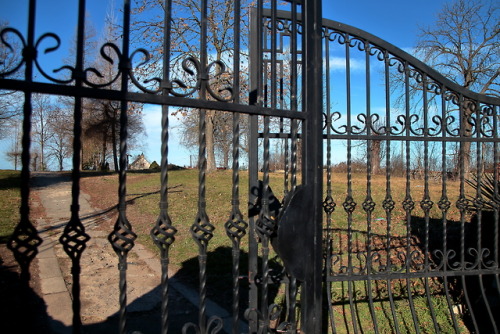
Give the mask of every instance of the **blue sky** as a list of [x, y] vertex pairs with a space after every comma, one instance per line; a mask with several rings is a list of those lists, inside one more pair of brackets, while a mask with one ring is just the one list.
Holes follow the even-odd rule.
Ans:
[[[419, 25], [430, 25], [435, 19], [436, 15], [446, 1], [442, 0], [399, 1], [395, 0], [378, 1], [368, 0], [354, 0], [348, 1], [332, 0], [323, 2], [323, 17], [345, 23], [367, 31], [403, 49], [410, 50], [415, 44]], [[56, 32], [62, 39], [61, 51], [52, 54], [50, 59], [63, 58], [74, 35], [77, 9], [77, 1], [61, 0], [38, 0], [36, 35], [40, 35], [46, 32]], [[147, 137], [142, 146], [134, 153], [138, 155], [142, 150], [150, 161], [160, 161], [160, 108], [156, 106], [145, 106], [144, 113], [144, 121], [147, 132]], [[20, 30], [23, 34], [26, 30], [27, 14], [27, 0], [8, 1], [4, 0], [0, 2], [0, 19], [9, 21], [10, 25]], [[180, 137], [175, 128], [178, 121], [172, 118], [173, 131], [171, 133], [171, 141], [169, 157], [169, 162], [180, 165], [189, 165], [191, 153], [179, 144]], [[90, 18], [96, 27], [97, 32], [101, 29], [107, 10], [111, 5], [111, 1], [99, 0], [87, 0], [87, 8]], [[10, 148], [11, 142], [8, 138], [0, 142], [0, 169], [13, 168], [11, 164], [6, 161], [4, 152]], [[49, 60], [41, 55], [42, 62]], [[46, 40], [46, 45], [50, 47], [50, 41]]]

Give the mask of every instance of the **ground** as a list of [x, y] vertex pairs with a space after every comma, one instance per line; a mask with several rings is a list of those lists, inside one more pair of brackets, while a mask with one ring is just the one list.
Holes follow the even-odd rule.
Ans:
[[[0, 321], [8, 326], [4, 333], [70, 333], [71, 321], [71, 295], [72, 289], [71, 262], [61, 246], [57, 242], [64, 226], [69, 219], [69, 211], [71, 196], [71, 185], [69, 175], [51, 174], [38, 174], [34, 176], [31, 197], [31, 216], [44, 241], [39, 254], [30, 267], [32, 276], [29, 288], [25, 292], [19, 278], [19, 268], [10, 250], [4, 244], [0, 246]], [[80, 200], [80, 216], [87, 232], [91, 237], [81, 259], [82, 319], [85, 333], [105, 333], [116, 329], [118, 317], [119, 283], [118, 259], [107, 239], [116, 218], [115, 209], [106, 207], [98, 208], [91, 205], [90, 194], [83, 194]], [[127, 276], [128, 284], [128, 327], [132, 330], [139, 330], [142, 334], [159, 332], [160, 322], [160, 278], [159, 261], [156, 256], [138, 243], [129, 255]], [[196, 307], [186, 299], [182, 291], [170, 288], [170, 299], [178, 305], [170, 314], [170, 327], [175, 332], [179, 332], [185, 323], [196, 319]], [[55, 254], [60, 268], [59, 274], [47, 273], [45, 253], [48, 249]], [[52, 282], [58, 274], [64, 281], [63, 288], [55, 291]], [[93, 188], [94, 203], [106, 203], [99, 195], [103, 193]], [[64, 305], [64, 294], [69, 296], [67, 305]]]

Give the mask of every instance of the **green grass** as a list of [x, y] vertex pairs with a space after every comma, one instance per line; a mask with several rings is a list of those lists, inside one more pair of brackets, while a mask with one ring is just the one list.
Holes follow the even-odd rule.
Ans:
[[[381, 175], [374, 176], [372, 182], [372, 198], [376, 205], [370, 218], [361, 206], [367, 194], [366, 175], [354, 173], [352, 181], [352, 195], [358, 206], [350, 216], [342, 206], [348, 191], [345, 174], [334, 174], [332, 186], [336, 208], [331, 217], [333, 228], [345, 230], [350, 226], [354, 233], [355, 238], [364, 242], [369, 220], [371, 224], [372, 233], [381, 236], [387, 235], [387, 214], [381, 204], [387, 196], [386, 178]], [[171, 263], [175, 265], [197, 255], [197, 248], [190, 233], [190, 227], [194, 223], [198, 209], [198, 170], [179, 170], [169, 172], [169, 215], [173, 224], [178, 230], [175, 243], [171, 247]], [[228, 220], [231, 208], [232, 171], [217, 171], [206, 175], [206, 210], [211, 224], [215, 226], [214, 234], [209, 244], [209, 252], [221, 247], [232, 246], [225, 232], [224, 223]], [[136, 211], [145, 223], [133, 224], [138, 233], [140, 240], [155, 248], [149, 238], [149, 231], [159, 215], [159, 196], [160, 180], [159, 173], [131, 173], [128, 178], [127, 191], [128, 199], [134, 199], [129, 208]], [[392, 197], [395, 203], [394, 209], [391, 213], [391, 237], [401, 238], [407, 235], [407, 217], [402, 205], [405, 195], [406, 179], [398, 177], [393, 177], [390, 184]], [[441, 184], [437, 182], [429, 182], [428, 192], [433, 205], [428, 215], [435, 226], [443, 215], [437, 204], [441, 197]], [[410, 191], [415, 207], [410, 214], [414, 217], [425, 217], [424, 212], [419, 203], [424, 197], [424, 185], [422, 180], [412, 180]], [[458, 195], [458, 182], [450, 181], [447, 185], [447, 192], [451, 205], [446, 217], [452, 223], [460, 220], [460, 213], [455, 206]], [[240, 207], [242, 214], [246, 214], [248, 202], [248, 174], [244, 171], [240, 175]], [[273, 172], [270, 179], [271, 187], [278, 198], [283, 199], [283, 174]], [[117, 175], [102, 176], [104, 183], [113, 183], [113, 187], [117, 187]], [[242, 250], [247, 250], [246, 238], [242, 238]]]
[[[389, 294], [388, 282], [379, 280], [371, 281], [371, 297], [368, 293], [368, 286], [366, 281], [350, 282], [334, 282], [329, 285], [332, 292], [330, 314], [333, 318], [334, 326], [337, 333], [353, 333], [355, 328], [363, 333], [374, 333], [376, 324], [379, 333], [395, 333], [397, 328], [400, 333], [415, 333], [414, 322], [414, 316], [420, 333], [436, 333], [434, 322], [438, 328], [437, 333], [455, 333], [454, 326], [446, 296], [439, 281], [433, 279], [413, 278], [408, 281], [402, 280], [390, 280], [391, 289]], [[456, 321], [458, 331], [462, 333], [468, 332], [461, 319], [457, 316]], [[425, 293], [425, 284], [427, 283], [432, 294], [428, 299]], [[408, 293], [408, 286], [411, 286], [411, 299]], [[454, 305], [451, 299], [449, 304]], [[348, 292], [351, 287], [351, 294]]]
[[[169, 172], [169, 216], [177, 230], [176, 239], [170, 250], [170, 263], [175, 266], [198, 255], [198, 249], [191, 235], [190, 229], [195, 220], [198, 209], [198, 170], [180, 170]], [[214, 234], [209, 243], [208, 251], [212, 252], [221, 247], [231, 247], [231, 241], [226, 234], [224, 226], [229, 217], [231, 211], [232, 181], [232, 171], [217, 171], [206, 175], [206, 210], [211, 224], [215, 226]], [[130, 175], [127, 188], [129, 198], [136, 198], [130, 208], [137, 211], [141, 215], [148, 216], [149, 226], [133, 226], [145, 233], [139, 233], [140, 241], [144, 242], [154, 249], [155, 247], [150, 240], [149, 231], [159, 214], [159, 193], [154, 193], [159, 190], [159, 174], [138, 174]], [[245, 215], [248, 201], [248, 178], [247, 173], [240, 173], [240, 211]], [[273, 190], [276, 194], [283, 193], [283, 186], [277, 182], [279, 176], [273, 176], [271, 181]], [[242, 250], [248, 251], [247, 238], [242, 238]], [[149, 193], [155, 194], [139, 197]]]
[[14, 171], [1, 170], [0, 173], [0, 243], [6, 243], [13, 232], [16, 225], [19, 219], [20, 195], [20, 172]]
[[[346, 174], [336, 173], [333, 178], [332, 186], [336, 208], [332, 215], [332, 226], [338, 230], [331, 236], [337, 251], [343, 252], [338, 265], [345, 264], [347, 247], [346, 231], [350, 227], [353, 232], [353, 248], [362, 254], [366, 250], [362, 247], [368, 242], [367, 229], [369, 221], [375, 238], [371, 247], [378, 246], [383, 254], [385, 244], [385, 237], [389, 233], [392, 239], [392, 256], [405, 249], [407, 231], [406, 214], [401, 203], [406, 195], [406, 179], [398, 177], [391, 178], [390, 190], [395, 206], [391, 214], [391, 230], [387, 229], [387, 214], [381, 205], [387, 195], [387, 181], [383, 175], [375, 175], [372, 180], [372, 199], [377, 204], [370, 218], [361, 206], [367, 194], [366, 175], [354, 173], [352, 181], [352, 195], [357, 204], [356, 208], [350, 216], [342, 207], [348, 192]], [[208, 295], [228, 308], [231, 300], [231, 240], [227, 237], [224, 226], [231, 211], [232, 171], [217, 171], [206, 175], [206, 210], [211, 223], [215, 228], [208, 246]], [[170, 249], [169, 258], [170, 267], [187, 282], [197, 288], [198, 280], [198, 248], [190, 232], [198, 211], [198, 170], [179, 170], [169, 172], [169, 215], [177, 231], [176, 239]], [[414, 332], [407, 290], [400, 288], [394, 299], [395, 318], [388, 298], [376, 298], [371, 308], [366, 298], [366, 290], [359, 281], [355, 286], [356, 293], [353, 305], [355, 311], [351, 313], [345, 282], [343, 288], [336, 284], [332, 284], [332, 296], [345, 296], [333, 302], [331, 307], [334, 312], [338, 333], [353, 333], [353, 321], [357, 321], [359, 327], [373, 328], [371, 311], [375, 311], [380, 333], [393, 333], [397, 322], [402, 333]], [[127, 181], [128, 200], [132, 200], [128, 207], [129, 219], [140, 242], [157, 251], [148, 234], [159, 214], [160, 173], [129, 173]], [[429, 311], [429, 301], [434, 308], [436, 320], [442, 333], [453, 332], [448, 305], [440, 284], [433, 284], [430, 290], [432, 294], [430, 299], [418, 291], [412, 292], [414, 308], [423, 333], [434, 331], [432, 315]], [[427, 192], [434, 204], [428, 214], [431, 230], [441, 228], [443, 215], [437, 204], [442, 195], [442, 185], [438, 182], [429, 182]], [[410, 192], [416, 207], [411, 212], [412, 220], [426, 216], [419, 202], [424, 198], [425, 188], [422, 180], [411, 180]], [[447, 194], [451, 205], [446, 215], [452, 225], [460, 220], [460, 213], [454, 205], [459, 195], [459, 182], [449, 181], [447, 185]], [[245, 216], [248, 205], [248, 173], [242, 172], [240, 176], [240, 209]], [[283, 198], [283, 174], [273, 172], [270, 179], [271, 187], [279, 199]], [[248, 237], [244, 237], [241, 242], [242, 260], [240, 264], [241, 275], [245, 275], [247, 269]], [[117, 189], [117, 175], [101, 176], [103, 184], [111, 185], [113, 189]], [[283, 297], [276, 292], [284, 287], [274, 287], [274, 302], [281, 303]], [[275, 267], [279, 269], [279, 261], [274, 261]], [[412, 250], [419, 246], [412, 245]]]
[[[395, 288], [392, 307], [388, 295], [380, 295], [380, 291], [387, 293], [387, 286], [375, 288], [373, 304], [368, 303], [366, 282], [346, 283], [331, 283], [330, 288], [332, 298], [330, 306], [338, 333], [350, 333], [354, 331], [354, 324], [365, 329], [373, 328], [372, 315], [376, 317], [380, 333], [393, 333], [397, 323], [401, 333], [414, 332], [408, 293], [405, 287]], [[232, 171], [217, 171], [206, 175], [206, 210], [211, 223], [215, 228], [208, 247], [208, 295], [229, 309], [231, 301], [231, 241], [226, 234], [224, 226], [231, 212]], [[190, 232], [198, 210], [198, 170], [179, 170], [169, 172], [169, 214], [173, 224], [178, 231], [169, 253], [170, 268], [187, 283], [197, 287], [198, 281], [198, 248]], [[346, 230], [351, 227], [354, 243], [350, 246], [360, 252], [366, 251], [359, 245], [366, 244], [369, 217], [361, 207], [367, 193], [366, 176], [361, 174], [353, 174], [351, 193], [358, 206], [350, 216], [342, 207], [348, 192], [346, 174], [336, 173], [334, 177], [332, 186], [336, 208], [332, 215], [332, 226], [338, 230], [330, 235], [338, 250], [346, 251]], [[141, 243], [153, 250], [158, 251], [148, 234], [159, 216], [159, 205], [160, 173], [129, 173], [127, 180], [127, 194], [129, 219]], [[440, 284], [431, 284], [432, 297], [428, 299], [422, 292], [421, 284], [412, 284], [413, 305], [422, 333], [434, 331], [429, 302], [433, 307], [436, 320], [442, 333], [453, 332], [448, 304]], [[6, 243], [19, 219], [20, 187], [20, 172], [0, 171], [0, 242]], [[406, 179], [394, 177], [391, 181], [391, 193], [396, 206], [391, 214], [392, 222], [390, 233], [393, 239], [393, 251], [403, 250], [407, 231], [406, 214], [401, 204], [405, 196]], [[377, 174], [372, 181], [372, 199], [377, 204], [371, 217], [372, 233], [379, 235], [376, 240], [383, 249], [384, 238], [387, 233], [387, 216], [381, 204], [387, 194], [386, 178]], [[442, 185], [437, 182], [428, 185], [428, 193], [434, 204], [429, 213], [431, 224], [436, 224], [444, 217], [436, 204], [441, 196]], [[93, 186], [101, 192], [116, 193], [118, 182], [117, 174], [85, 175], [98, 180], [98, 184]], [[424, 196], [424, 185], [422, 180], [412, 180], [411, 193], [416, 208], [410, 213], [415, 217], [424, 217], [424, 212], [419, 204]], [[450, 181], [447, 185], [447, 192], [452, 205], [446, 215], [452, 224], [460, 219], [460, 214], [454, 204], [458, 197], [458, 182]], [[240, 209], [245, 216], [248, 205], [248, 174], [243, 171], [240, 175]], [[273, 173], [270, 178], [271, 187], [279, 199], [283, 198], [283, 174]], [[246, 275], [248, 256], [248, 235], [241, 239], [241, 275]], [[272, 286], [270, 302], [283, 303], [283, 286]], [[279, 260], [271, 250], [272, 265], [277, 269], [281, 268]], [[349, 302], [349, 284], [353, 284], [353, 303]], [[116, 203], [112, 195], [108, 203]], [[344, 251], [340, 265], [346, 260]], [[463, 324], [459, 321], [460, 330], [464, 329]], [[400, 244], [394, 244], [395, 240], [399, 240]], [[342, 242], [340, 249], [337, 242]], [[242, 300], [248, 297], [241, 295]], [[364, 263], [354, 263], [360, 266]]]

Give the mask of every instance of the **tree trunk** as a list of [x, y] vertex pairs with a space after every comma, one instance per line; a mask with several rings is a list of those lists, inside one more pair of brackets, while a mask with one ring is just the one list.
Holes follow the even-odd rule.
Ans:
[[380, 172], [381, 156], [380, 157], [381, 151], [381, 140], [372, 140], [371, 143], [370, 154], [371, 152], [371, 171], [373, 174], [377, 174]]
[[106, 139], [106, 135], [104, 131], [102, 146], [102, 159], [100, 163], [99, 169], [102, 170], [104, 170], [105, 163], [106, 159], [106, 155], [107, 151], [106, 146], [107, 146]]
[[112, 147], [113, 153], [113, 159], [115, 172], [118, 172], [119, 170], [118, 158], [117, 147], [116, 127], [117, 126], [116, 117], [112, 125], [112, 143], [113, 149]]
[[223, 156], [223, 166], [225, 169], [229, 169], [229, 151], [227, 150], [225, 150]]
[[214, 123], [215, 111], [211, 110], [206, 112], [206, 143], [207, 165], [207, 170], [208, 172], [216, 170], [215, 151], [214, 128]]
[[58, 163], [59, 161], [59, 171], [63, 171], [63, 162], [64, 156], [63, 158], [62, 154], [59, 154], [58, 161], [59, 159]]
[[[469, 178], [471, 157], [470, 153], [471, 149], [471, 142], [463, 142], [463, 146], [459, 149], [458, 156], [458, 163], [456, 167], [456, 175], [460, 175], [460, 169], [463, 163], [464, 177]], [[462, 137], [471, 137], [472, 131], [472, 127], [471, 116], [474, 111], [469, 107], [467, 101], [464, 105], [464, 115], [461, 119], [461, 124], [463, 128]]]

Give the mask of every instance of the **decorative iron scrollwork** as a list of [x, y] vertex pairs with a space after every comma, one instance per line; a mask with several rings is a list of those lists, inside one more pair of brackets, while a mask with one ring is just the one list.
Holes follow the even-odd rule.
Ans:
[[116, 253], [121, 258], [126, 256], [130, 250], [134, 247], [134, 243], [137, 237], [137, 235], [132, 231], [132, 227], [125, 215], [123, 211], [121, 210], [118, 218], [115, 224], [112, 232], [108, 235], [108, 239]]
[[248, 227], [248, 223], [245, 222], [241, 213], [239, 210], [233, 210], [228, 220], [225, 225], [226, 232], [229, 238], [235, 242], [239, 243], [241, 239], [246, 233], [246, 228]]
[[[20, 32], [14, 28], [6, 27], [0, 31], [0, 40], [4, 46], [5, 45], [6, 49], [10, 51], [11, 55], [6, 54], [5, 59], [0, 61], [0, 65], [8, 66], [7, 62], [8, 58], [15, 62], [11, 66], [11, 68], [7, 68], [2, 72], [0, 72], [0, 78], [6, 77], [17, 72], [19, 68], [23, 65], [26, 59], [34, 59], [36, 56], [36, 50], [28, 48], [24, 38]], [[14, 54], [17, 50], [14, 49], [12, 45], [8, 42], [6, 37], [8, 33], [14, 34], [20, 41], [22, 45], [22, 53], [17, 55]], [[18, 59], [17, 63], [16, 62], [17, 58]]]
[[195, 220], [195, 221], [191, 227], [191, 233], [193, 238], [200, 248], [206, 249], [208, 242], [212, 239], [215, 228], [210, 222], [207, 215], [204, 211], [199, 211]]
[[367, 196], [365, 200], [362, 204], [363, 210], [368, 213], [368, 212], [372, 213], [375, 208], [376, 204], [373, 200], [371, 196]]
[[[103, 59], [111, 65], [114, 65], [115, 61], [111, 55], [106, 53], [106, 50], [109, 49], [115, 53], [115, 58], [120, 60], [117, 68], [111, 76], [107, 77], [104, 75], [97, 69], [93, 67], [90, 67], [84, 70], [84, 82], [91, 87], [100, 88], [110, 86], [119, 78], [121, 73], [128, 73], [131, 67], [128, 60], [123, 60], [123, 56], [118, 46], [112, 43], [105, 43], [100, 49], [100, 54]], [[93, 73], [96, 78], [105, 80], [102, 82], [92, 82], [89, 78], [89, 73]]]
[[343, 204], [343, 207], [346, 212], [350, 214], [351, 213], [353, 213], [357, 205], [357, 204], [352, 196], [347, 196]]
[[63, 247], [66, 253], [74, 261], [79, 260], [82, 254], [86, 247], [86, 243], [90, 240], [90, 236], [86, 233], [84, 227], [82, 223], [78, 217], [73, 215], [72, 217], [65, 227], [64, 231], [59, 240]]
[[266, 318], [261, 311], [254, 308], [245, 309], [244, 318], [249, 321], [255, 321], [257, 325], [257, 334], [266, 334], [274, 332], [278, 332], [280, 328], [280, 332], [291, 333], [290, 331], [293, 327], [293, 325], [287, 322], [282, 322], [276, 327], [276, 331], [270, 329], [270, 322], [280, 319], [282, 309], [279, 305], [273, 304], [269, 306], [268, 316]]
[[29, 265], [38, 253], [38, 247], [42, 244], [42, 240], [39, 236], [37, 231], [27, 217], [22, 217], [20, 223], [17, 225], [7, 246], [13, 253], [15, 258], [20, 265], [22, 270], [23, 279], [30, 280]]
[[[227, 84], [228, 80], [221, 77], [227, 73], [226, 66], [223, 61], [217, 60], [210, 63], [204, 68], [198, 59], [192, 56], [189, 56], [182, 61], [181, 65], [184, 72], [191, 76], [195, 76], [195, 80], [193, 85], [188, 85], [186, 82], [179, 79], [175, 79], [171, 81], [172, 86], [170, 92], [172, 95], [180, 97], [187, 97], [202, 89], [206, 89], [210, 96], [216, 100], [222, 102], [226, 102], [231, 101], [234, 97], [233, 88]], [[210, 74], [213, 70], [215, 72], [211, 77]], [[177, 91], [182, 88], [185, 92]], [[194, 70], [190, 68], [194, 66]], [[217, 81], [214, 85], [213, 81]]]
[[382, 205], [383, 209], [387, 212], [392, 212], [395, 206], [395, 201], [391, 198], [393, 197], [389, 195], [388, 194], [384, 200], [383, 199]]
[[336, 205], [336, 204], [332, 196], [330, 195], [328, 195], [325, 199], [323, 203], [323, 206], [325, 213], [330, 214], [331, 214], [334, 212]]
[[[99, 52], [103, 62], [116, 67], [110, 76], [103, 74], [101, 69], [92, 66], [84, 69], [82, 73], [77, 73], [77, 69], [70, 65], [65, 65], [51, 71], [55, 73], [70, 72], [63, 78], [53, 76], [42, 67], [38, 58], [38, 50], [45, 41], [50, 40], [54, 42], [51, 46], [45, 48], [42, 53], [47, 54], [58, 50], [62, 44], [59, 36], [53, 33], [46, 33], [40, 36], [33, 47], [28, 46], [22, 34], [17, 29], [6, 27], [0, 33], [0, 41], [12, 55], [14, 59], [16, 50], [7, 38], [8, 34], [14, 34], [22, 45], [22, 51], [18, 56], [19, 60], [8, 68], [0, 72], [0, 77], [7, 77], [15, 73], [28, 61], [33, 61], [37, 69], [45, 79], [58, 84], [72, 84], [76, 78], [81, 78], [84, 83], [90, 87], [97, 88], [111, 87], [121, 75], [127, 75], [135, 86], [143, 92], [156, 95], [166, 89], [169, 94], [178, 97], [191, 97], [196, 91], [204, 90], [208, 93], [209, 97], [221, 102], [233, 101], [235, 93], [230, 83], [230, 75], [224, 62], [220, 60], [211, 61], [205, 68], [196, 57], [188, 56], [182, 61], [181, 67], [186, 76], [195, 76], [194, 81], [191, 85], [180, 79], [174, 79], [170, 81], [162, 79], [156, 76], [139, 80], [138, 74], [143, 66], [147, 65], [151, 58], [150, 54], [146, 49], [138, 48], [129, 55], [124, 55], [116, 44], [109, 42], [102, 45]], [[141, 59], [134, 65], [133, 61], [138, 55]]]
[[191, 333], [200, 334], [216, 334], [220, 332], [223, 328], [223, 319], [217, 316], [213, 316], [208, 319], [207, 325], [206, 323], [206, 328], [202, 328], [198, 325], [193, 323], [187, 323], [183, 326], [182, 330], [182, 334], [187, 334]]
[[410, 195], [407, 195], [403, 201], [402, 203], [403, 207], [403, 208], [407, 213], [411, 213], [411, 210], [412, 212], [415, 206], [415, 203]]
[[152, 229], [150, 233], [151, 237], [153, 241], [160, 250], [162, 252], [167, 252], [169, 248], [175, 240], [175, 234], [177, 233], [177, 229], [173, 225], [170, 218], [167, 214], [162, 214], [157, 220], [155, 225]]

